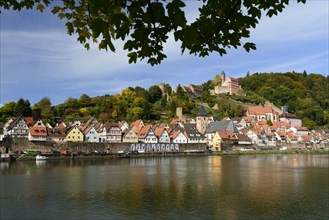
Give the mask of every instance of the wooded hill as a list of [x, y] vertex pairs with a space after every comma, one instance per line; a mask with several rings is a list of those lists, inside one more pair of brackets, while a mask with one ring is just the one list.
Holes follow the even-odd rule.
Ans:
[[23, 116], [39, 116], [44, 121], [54, 126], [60, 119], [67, 123], [77, 120], [84, 122], [92, 116], [96, 117], [100, 122], [125, 120], [130, 122], [140, 118], [145, 121], [154, 122], [168, 122], [175, 117], [176, 107], [181, 106], [186, 117], [195, 117], [200, 104], [208, 106], [207, 111], [212, 114], [221, 118], [226, 116], [233, 117], [239, 117], [245, 115], [246, 106], [251, 105], [258, 105], [265, 101], [269, 101], [280, 107], [285, 105], [290, 113], [293, 113], [303, 119], [303, 125], [310, 129], [319, 128], [329, 128], [329, 77], [325, 77], [320, 74], [313, 74], [289, 72], [290, 73], [256, 73], [245, 77], [239, 78], [239, 83], [243, 90], [240, 95], [236, 95], [230, 96], [226, 94], [216, 95], [210, 95], [209, 90], [220, 83], [217, 74], [213, 80], [209, 80], [201, 85], [203, 93], [200, 97], [192, 99], [179, 85], [174, 93], [170, 85], [165, 84], [165, 93], [169, 95], [163, 96], [162, 92], [158, 86], [154, 85], [147, 89], [138, 86], [134, 88], [130, 87], [124, 90], [119, 94], [90, 97], [86, 94], [82, 94], [79, 98], [68, 98], [64, 103], [53, 106], [50, 99], [47, 96], [31, 107], [28, 99], [21, 98], [16, 102], [9, 102], [0, 108], [0, 120], [4, 122], [10, 117]]

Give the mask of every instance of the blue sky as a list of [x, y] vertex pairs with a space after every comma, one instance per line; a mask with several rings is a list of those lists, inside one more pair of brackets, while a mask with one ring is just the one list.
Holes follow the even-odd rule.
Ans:
[[[0, 104], [18, 100], [21, 97], [29, 100], [32, 105], [44, 97], [49, 97], [53, 105], [63, 103], [69, 97], [78, 98], [84, 93], [91, 97], [118, 93], [130, 86], [140, 86], [146, 88], [161, 82], [168, 83], [174, 88], [178, 85], [199, 84], [213, 78], [215, 74], [224, 70], [227, 76], [237, 77], [244, 77], [247, 72], [285, 72], [292, 71], [301, 72], [305, 70], [309, 73], [318, 73], [328, 76], [329, 68], [328, 60], [329, 40], [329, 0], [308, 0], [306, 4], [296, 4], [294, 0], [280, 15], [271, 18], [263, 17], [256, 29], [252, 30], [251, 39], [246, 39], [242, 42], [253, 41], [257, 46], [257, 50], [247, 53], [243, 48], [230, 50], [227, 55], [220, 57], [217, 53], [203, 59], [187, 53], [181, 55], [178, 44], [171, 38], [165, 47], [165, 52], [168, 57], [161, 65], [152, 67], [142, 61], [135, 64], [128, 64], [127, 52], [121, 50], [123, 42], [116, 42], [117, 49], [116, 53], [97, 50], [96, 45], [88, 51], [76, 40], [76, 36], [69, 36], [66, 32], [65, 22], [50, 13], [45, 12], [27, 11], [16, 12], [10, 11], [3, 11], [0, 15], [1, 22], [0, 47], [0, 71], [1, 75]], [[191, 1], [187, 9], [187, 15], [191, 20], [196, 14], [195, 6], [198, 2]]]

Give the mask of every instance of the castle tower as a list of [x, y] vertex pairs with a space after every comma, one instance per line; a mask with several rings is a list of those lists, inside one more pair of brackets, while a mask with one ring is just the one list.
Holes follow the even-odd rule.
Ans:
[[223, 70], [221, 73], [221, 83], [222, 85], [225, 81], [225, 73]]
[[165, 83], [159, 83], [159, 85], [158, 85], [160, 89], [162, 92], [163, 95], [165, 92]]
[[181, 121], [185, 122], [186, 120], [185, 116], [183, 114], [183, 108], [181, 107], [177, 107], [176, 110], [176, 115], [180, 121]]
[[208, 125], [208, 115], [204, 107], [204, 106], [201, 105], [199, 109], [198, 113], [196, 117], [196, 127], [198, 131], [202, 134], [204, 134]]

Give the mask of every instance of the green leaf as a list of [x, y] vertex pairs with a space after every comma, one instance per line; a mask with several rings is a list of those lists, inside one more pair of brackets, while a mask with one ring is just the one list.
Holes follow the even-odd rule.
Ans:
[[74, 33], [74, 28], [72, 23], [70, 22], [68, 22], [64, 25], [66, 25], [68, 34], [71, 35]]
[[37, 10], [39, 10], [40, 12], [44, 12], [43, 11], [45, 8], [43, 4], [38, 4], [37, 6]]
[[94, 38], [98, 38], [101, 32], [105, 29], [106, 23], [103, 19], [99, 18], [97, 18], [93, 20], [91, 25], [90, 25], [92, 30], [92, 34]]
[[50, 11], [54, 14], [58, 13], [61, 9], [60, 7], [56, 6]]
[[132, 52], [128, 54], [129, 59], [129, 63], [136, 63], [137, 61], [137, 53], [136, 52]]
[[248, 53], [251, 49], [253, 50], [256, 50], [256, 45], [254, 43], [248, 42], [243, 45], [243, 46]]

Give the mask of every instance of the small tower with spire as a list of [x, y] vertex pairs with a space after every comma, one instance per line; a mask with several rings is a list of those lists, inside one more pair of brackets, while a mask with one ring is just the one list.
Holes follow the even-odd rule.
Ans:
[[196, 127], [198, 131], [202, 134], [204, 134], [208, 125], [208, 118], [209, 116], [206, 111], [204, 107], [204, 106], [201, 105], [197, 114], [196, 119]]

